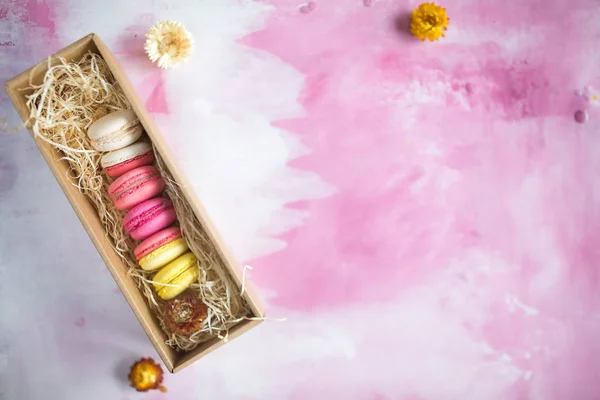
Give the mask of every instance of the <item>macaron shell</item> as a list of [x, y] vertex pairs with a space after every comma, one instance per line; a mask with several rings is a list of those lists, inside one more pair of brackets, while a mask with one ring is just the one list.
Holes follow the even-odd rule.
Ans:
[[169, 300], [177, 296], [182, 293], [194, 283], [198, 278], [199, 274], [197, 268], [190, 268], [182, 273], [176, 278], [169, 283], [172, 285], [178, 285], [176, 286], [165, 286], [157, 292], [160, 298], [164, 300]]
[[96, 140], [121, 129], [126, 125], [132, 123], [139, 122], [138, 118], [133, 110], [118, 110], [120, 111], [115, 111], [104, 116], [93, 123], [88, 129], [88, 137], [92, 140]]
[[196, 266], [197, 259], [192, 252], [187, 252], [168, 264], [163, 268], [154, 276], [153, 280], [155, 283], [155, 287], [158, 291], [162, 286], [161, 283], [168, 283], [174, 279], [184, 271], [192, 266]]
[[124, 227], [127, 233], [129, 233], [134, 240], [143, 240], [162, 229], [166, 228], [176, 220], [176, 215], [171, 201], [162, 197], [147, 200], [139, 204], [133, 208], [125, 215], [124, 222]]
[[153, 235], [149, 237], [139, 244], [134, 250], [134, 254], [137, 260], [139, 260], [150, 253], [164, 245], [174, 240], [178, 239], [182, 237], [180, 229], [177, 227], [171, 227], [160, 231]]
[[104, 154], [101, 158], [101, 163], [102, 168], [107, 168], [137, 157], [152, 151], [152, 144], [145, 140], [139, 140], [132, 144], [121, 149], [117, 150]]
[[[168, 300], [175, 297], [187, 289], [190, 285], [196, 281], [199, 275], [198, 269], [196, 265], [197, 260], [193, 253], [189, 252], [174, 260], [158, 272], [153, 279], [154, 283], [154, 287], [160, 297], [164, 300]], [[173, 285], [177, 286], [167, 286], [162, 284]]]
[[112, 177], [118, 177], [138, 167], [152, 164], [154, 160], [154, 155], [152, 149], [146, 153], [131, 159], [109, 167], [104, 168], [105, 172]]
[[151, 165], [154, 159], [154, 155], [151, 143], [144, 140], [139, 140], [134, 143], [121, 149], [110, 152], [102, 156], [101, 161], [101, 166], [109, 176], [116, 177], [121, 175], [135, 168], [145, 165]]
[[180, 238], [166, 244], [140, 259], [139, 264], [141, 268], [147, 271], [156, 270], [166, 265], [188, 251], [189, 249], [185, 239]]
[[157, 195], [164, 189], [165, 183], [160, 174], [153, 166], [142, 166], [128, 172], [117, 179], [109, 186], [108, 191], [117, 209], [122, 210], [126, 210], [130, 209], [136, 205]]
[[97, 151], [106, 152], [117, 150], [125, 147], [133, 143], [139, 139], [143, 132], [143, 128], [140, 123], [129, 126], [126, 126], [118, 131], [113, 132], [105, 136], [98, 139], [92, 139], [91, 144]]
[[131, 110], [121, 110], [106, 115], [93, 123], [89, 128], [87, 133], [91, 143], [92, 147], [99, 151], [107, 152], [123, 148], [135, 142], [141, 136], [143, 129], [139, 120], [135, 113]]

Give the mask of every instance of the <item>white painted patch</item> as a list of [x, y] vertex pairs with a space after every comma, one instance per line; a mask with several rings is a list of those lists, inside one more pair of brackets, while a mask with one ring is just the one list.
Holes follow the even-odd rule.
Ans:
[[505, 296], [505, 301], [507, 308], [510, 312], [515, 312], [517, 309], [523, 311], [525, 315], [530, 316], [535, 316], [539, 315], [539, 310], [535, 307], [524, 304], [521, 300], [514, 295], [507, 292]]

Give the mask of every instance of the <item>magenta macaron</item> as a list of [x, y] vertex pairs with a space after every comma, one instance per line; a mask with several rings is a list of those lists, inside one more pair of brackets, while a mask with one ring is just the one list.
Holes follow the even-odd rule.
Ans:
[[134, 169], [121, 176], [112, 183], [108, 188], [108, 192], [118, 210], [128, 210], [138, 204], [159, 194], [164, 189], [165, 183], [158, 170], [152, 166], [143, 166]]
[[131, 209], [124, 217], [124, 229], [134, 240], [142, 240], [167, 227], [176, 220], [176, 214], [172, 202], [164, 197], [157, 197], [143, 202]]

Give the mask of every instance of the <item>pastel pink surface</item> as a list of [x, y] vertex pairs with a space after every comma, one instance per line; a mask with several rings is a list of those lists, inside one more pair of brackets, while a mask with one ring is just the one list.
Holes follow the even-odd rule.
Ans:
[[[340, 361], [341, 355], [322, 354], [316, 371], [311, 362], [287, 364], [296, 371], [312, 371], [313, 385], [299, 385], [289, 399], [336, 397], [348, 399], [598, 399], [599, 345], [589, 338], [598, 336], [598, 240], [600, 233], [598, 206], [598, 174], [600, 162], [597, 103], [589, 102], [590, 121], [581, 125], [572, 120], [574, 111], [587, 108], [578, 94], [588, 85], [597, 91], [599, 77], [588, 56], [599, 52], [596, 23], [589, 1], [445, 1], [450, 20], [447, 37], [436, 43], [423, 43], [410, 36], [408, 16], [418, 2], [379, 0], [362, 9], [359, 1], [321, 2], [311, 15], [299, 15], [296, 3], [269, 21], [267, 28], [241, 41], [288, 63], [304, 75], [306, 85], [299, 99], [306, 113], [301, 117], [271, 123], [296, 135], [310, 151], [290, 164], [295, 168], [314, 172], [337, 189], [333, 196], [288, 205], [308, 213], [302, 227], [278, 237], [287, 244], [284, 250], [251, 263], [256, 269], [253, 279], [273, 291], [268, 302], [312, 321], [315, 315], [347, 339], [353, 356], [362, 369]], [[378, 317], [363, 327], [348, 321], [349, 317], [377, 311]], [[387, 332], [373, 343], [373, 331]], [[447, 365], [442, 374], [430, 366]], [[281, 1], [265, 1], [281, 10]], [[381, 365], [394, 374], [381, 373]], [[282, 271], [293, 271], [294, 280]], [[351, 377], [361, 376], [360, 385]]]
[[147, 238], [162, 229], [166, 228], [176, 220], [176, 215], [171, 201], [163, 197], [157, 197], [143, 202], [132, 209], [125, 215], [124, 222], [124, 230], [131, 235], [134, 240], [142, 240]]
[[157, 195], [163, 190], [165, 183], [157, 169], [152, 166], [143, 166], [132, 170], [123, 175], [113, 182], [109, 187], [109, 194], [113, 200], [118, 210], [127, 210], [131, 208], [145, 200], [149, 199]]
[[154, 157], [153, 152], [149, 150], [149, 152], [131, 159], [109, 167], [104, 168], [105, 172], [112, 177], [118, 177], [138, 167], [148, 165], [153, 163]]
[[[235, 49], [282, 63], [288, 83], [291, 71], [298, 71], [302, 112], [291, 113], [279, 91], [257, 91], [252, 102], [241, 93], [262, 81], [276, 81], [276, 71], [234, 53], [211, 57], [221, 68], [203, 68], [203, 82], [227, 75], [217, 98], [205, 97], [223, 120], [240, 119], [240, 111], [264, 120], [299, 140], [307, 151], [290, 166], [319, 176], [336, 190], [333, 196], [309, 198], [290, 196], [287, 208], [304, 213], [301, 226], [284, 234], [271, 233], [286, 221], [279, 209], [269, 214], [270, 226], [255, 235], [276, 236], [286, 248], [264, 259], [247, 260], [254, 268], [251, 278], [266, 294], [273, 315], [295, 317], [239, 339], [252, 342], [236, 351], [236, 364], [254, 367], [253, 373], [233, 377], [215, 370], [212, 379], [196, 384], [206, 362], [169, 377], [169, 394], [147, 393], [145, 400], [240, 397], [239, 385], [247, 398], [304, 400], [335, 397], [350, 400], [545, 399], [598, 399], [600, 347], [598, 248], [600, 237], [599, 189], [600, 177], [600, 108], [590, 103], [588, 122], [577, 125], [572, 114], [583, 105], [569, 103], [584, 85], [600, 88], [600, 77], [593, 64], [599, 53], [597, 4], [588, 0], [443, 1], [451, 20], [447, 37], [435, 43], [419, 42], [406, 32], [406, 17], [419, 2], [387, 0], [316, 1], [311, 13], [306, 1], [267, 0], [243, 3], [253, 22], [242, 24], [244, 12], [230, 1], [215, 2], [210, 8], [220, 12], [214, 44], [226, 50], [235, 36]], [[28, 279], [27, 268], [14, 268], [15, 262], [36, 263], [38, 256], [27, 254], [27, 247], [49, 245], [35, 238], [47, 236], [53, 221], [41, 220], [35, 231], [27, 230], [29, 208], [21, 195], [5, 198], [7, 148], [0, 145], [0, 210], [14, 210], [15, 226], [0, 252], [21, 243], [19, 260], [3, 260], [3, 282], [27, 282], [30, 291], [4, 287], [10, 328], [0, 331], [0, 341], [10, 354], [23, 354], [2, 372], [6, 382], [0, 389], [20, 398], [43, 398], [49, 378], [58, 381], [74, 374], [104, 398], [134, 399], [102, 374], [102, 367], [122, 365], [124, 348], [153, 352], [121, 296], [99, 278], [92, 294], [71, 289], [89, 280], [94, 269], [83, 271], [76, 261], [87, 258], [86, 246], [66, 247], [53, 241], [55, 265], [37, 272], [45, 279]], [[197, 90], [180, 90], [186, 73], [160, 72], [143, 54], [143, 33], [161, 17], [158, 8], [168, 3], [170, 13], [184, 13], [192, 2], [183, 0], [122, 9], [117, 16], [140, 25], [121, 34], [121, 43], [107, 40], [150, 111], [163, 113], [165, 138], [180, 146], [205, 145], [220, 159], [236, 150], [239, 136], [189, 140], [183, 132], [195, 129], [198, 121], [186, 122], [184, 105], [198, 105]], [[41, 59], [81, 35], [75, 22], [97, 7], [94, 0], [77, 7], [63, 0], [16, 0], [0, 11], [0, 18], [12, 18], [7, 27], [15, 46], [5, 45], [5, 78]], [[263, 199], [232, 169], [222, 176], [230, 185], [203, 182], [201, 172], [188, 168], [191, 180], [202, 182], [202, 198], [209, 206], [228, 194]], [[256, 363], [251, 354], [294, 339], [268, 363]], [[78, 398], [85, 389], [78, 385], [54, 385], [52, 398]], [[32, 381], [29, 366], [54, 363], [64, 366]], [[281, 179], [273, 178], [273, 187], [260, 186], [270, 202], [282, 191]], [[186, 14], [187, 24], [201, 25], [207, 14], [199, 7]], [[19, 179], [35, 172], [36, 164], [20, 156]], [[239, 45], [242, 25], [265, 30]], [[49, 304], [39, 300], [47, 287], [60, 288], [61, 295]], [[244, 168], [259, 174], [269, 155], [262, 154]], [[72, 323], [84, 315], [87, 325], [73, 334]], [[261, 67], [251, 83], [243, 73], [255, 65]], [[237, 253], [244, 254], [244, 245], [236, 249], [234, 236], [224, 235]], [[218, 228], [246, 223], [221, 219]], [[47, 351], [26, 352], [34, 341]], [[221, 35], [229, 25], [237, 25], [235, 34]], [[360, 315], [378, 314], [367, 324]], [[30, 324], [34, 310], [40, 324]], [[265, 105], [277, 111], [277, 116], [265, 111]], [[268, 102], [276, 92], [277, 105]], [[192, 160], [180, 157], [181, 166]]]
[[165, 229], [158, 232], [149, 237], [139, 244], [134, 250], [134, 254], [137, 260], [139, 260], [148, 254], [168, 243], [181, 237], [181, 230], [177, 227], [172, 227]]

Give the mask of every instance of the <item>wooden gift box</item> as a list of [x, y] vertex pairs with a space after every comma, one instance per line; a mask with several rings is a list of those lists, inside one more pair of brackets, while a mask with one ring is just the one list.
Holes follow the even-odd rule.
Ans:
[[[162, 330], [157, 319], [133, 280], [127, 273], [127, 268], [114, 250], [106, 236], [96, 211], [85, 195], [80, 193], [67, 173], [68, 167], [67, 162], [61, 159], [61, 154], [49, 144], [34, 136], [35, 142], [117, 284], [168, 370], [172, 372], [177, 372], [226, 342], [216, 337], [187, 352], [177, 351], [165, 343], [165, 334]], [[190, 188], [187, 178], [180, 169], [156, 126], [114, 55], [96, 34], [92, 33], [68, 46], [51, 56], [50, 65], [55, 65], [59, 62], [54, 57], [61, 57], [69, 61], [78, 61], [89, 51], [99, 54], [105, 59], [115, 79], [120, 85], [150, 138], [182, 191], [204, 229], [212, 240], [234, 282], [241, 288], [242, 280], [242, 271], [228, 250], [208, 216], [201, 202]], [[48, 68], [48, 60], [44, 60], [37, 65], [6, 82], [5, 89], [22, 119], [26, 121], [29, 117], [29, 110], [26, 105], [26, 96], [30, 93], [23, 89], [28, 88], [30, 77], [35, 84], [41, 83]], [[251, 311], [250, 317], [264, 318], [264, 310], [250, 284], [246, 282], [243, 296]], [[261, 319], [241, 321], [230, 329], [228, 339], [233, 339], [259, 324]]]

